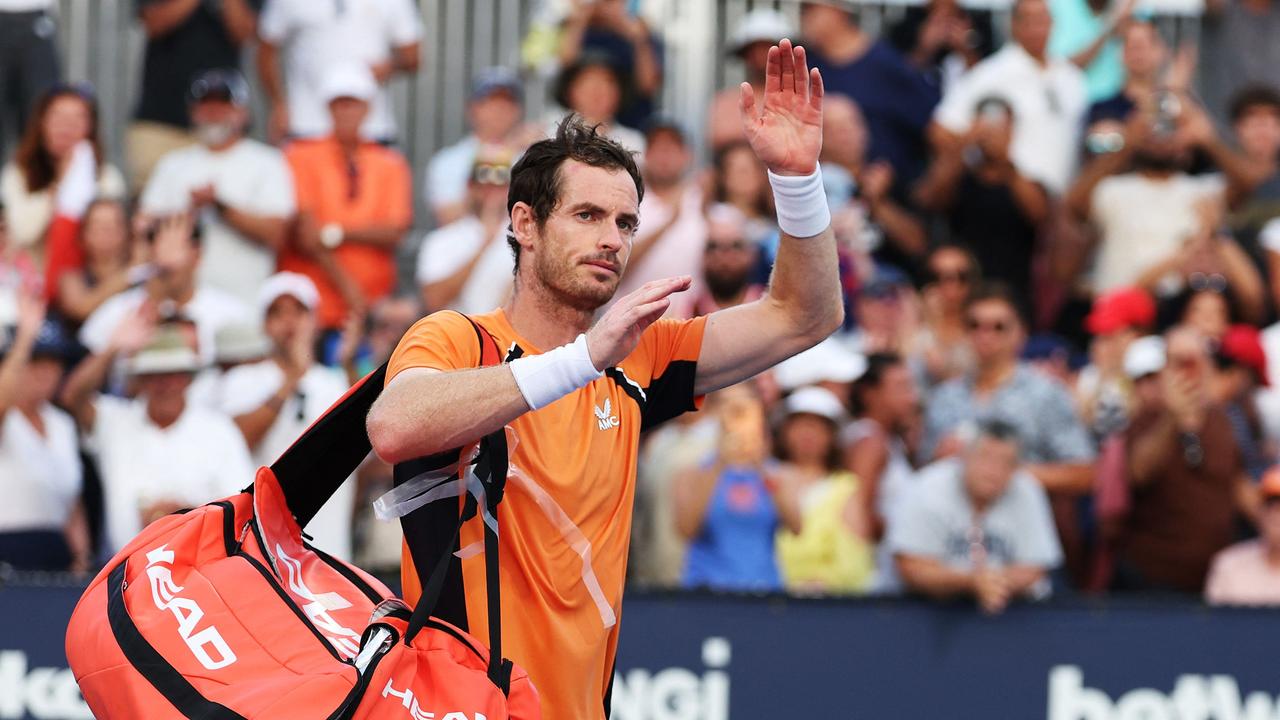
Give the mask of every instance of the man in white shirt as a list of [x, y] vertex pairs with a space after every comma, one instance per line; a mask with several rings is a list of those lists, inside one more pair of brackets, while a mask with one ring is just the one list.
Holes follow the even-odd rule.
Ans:
[[331, 118], [322, 89], [328, 68], [346, 64], [363, 64], [371, 69], [381, 86], [362, 129], [362, 136], [375, 141], [393, 140], [397, 134], [386, 84], [396, 73], [413, 73], [418, 69], [422, 25], [413, 0], [348, 0], [320, 2], [316, 0], [269, 0], [260, 17], [258, 67], [264, 89], [271, 103], [270, 131], [274, 142], [289, 136], [302, 137], [327, 136], [331, 131]]
[[688, 181], [688, 173], [693, 157], [682, 128], [675, 121], [660, 119], [653, 122], [646, 130], [642, 172], [646, 188], [640, 207], [641, 224], [638, 229], [627, 271], [615, 297], [622, 297], [650, 281], [672, 276], [689, 275], [696, 278], [692, 293], [700, 291], [703, 256], [707, 233], [707, 225], [703, 210], [703, 194], [697, 183]]
[[[329, 407], [347, 391], [349, 385], [340, 371], [317, 364], [313, 354], [316, 337], [315, 309], [319, 300], [318, 292], [311, 279], [298, 273], [282, 272], [269, 278], [259, 293], [258, 306], [264, 329], [272, 344], [271, 357], [261, 361], [237, 366], [226, 373], [221, 384], [220, 409], [233, 419], [251, 450], [254, 463], [260, 466], [270, 465]], [[316, 546], [329, 553], [348, 560], [352, 557], [352, 517], [356, 494], [354, 479], [349, 479], [333, 496], [306, 527]]]
[[168, 215], [192, 209], [199, 212], [204, 232], [202, 260], [198, 277], [202, 284], [231, 293], [246, 304], [252, 303], [261, 284], [275, 270], [277, 252], [284, 242], [288, 220], [295, 211], [293, 180], [281, 151], [243, 136], [249, 121], [249, 87], [238, 71], [218, 69], [205, 72], [192, 83], [189, 95], [194, 134], [201, 143], [166, 154], [158, 163], [140, 199], [141, 211], [151, 216]]
[[1062, 562], [1062, 553], [1046, 492], [1032, 475], [1019, 469], [1019, 444], [1016, 428], [1002, 421], [988, 420], [978, 424], [976, 433], [963, 457], [943, 460], [922, 470], [888, 528], [887, 543], [905, 588], [935, 598], [972, 596], [986, 613], [999, 613], [1017, 597], [1042, 597], [1049, 592], [1048, 573]]
[[514, 158], [522, 152], [539, 132], [536, 127], [520, 124], [523, 113], [523, 85], [518, 74], [510, 69], [499, 66], [485, 69], [476, 75], [467, 109], [467, 120], [471, 133], [458, 142], [440, 150], [431, 159], [424, 177], [424, 194], [439, 227], [446, 226], [466, 215], [469, 210], [468, 188], [472, 169], [479, 155], [507, 154]]
[[[113, 555], [148, 524], [176, 510], [209, 502], [235, 493], [253, 483], [254, 469], [242, 436], [228, 417], [187, 401], [185, 393], [201, 363], [184, 336], [173, 324], [157, 327], [144, 313], [134, 313], [118, 326], [103, 351], [89, 357], [70, 375], [62, 397], [96, 453], [105, 494], [105, 551]], [[133, 400], [96, 393], [117, 357], [124, 357], [137, 395]]]
[[197, 270], [201, 262], [201, 242], [190, 215], [185, 213], [162, 219], [148, 236], [152, 277], [141, 285], [111, 297], [89, 316], [79, 332], [79, 341], [93, 353], [105, 353], [116, 329], [125, 319], [141, 311], [156, 319], [184, 320], [194, 325], [196, 340], [195, 347], [203, 365], [213, 364], [216, 357], [215, 334], [222, 328], [242, 320], [250, 315], [248, 307], [226, 292], [196, 282]]
[[1083, 73], [1066, 58], [1050, 58], [1046, 53], [1053, 20], [1045, 0], [1019, 0], [1013, 4], [1011, 20], [1011, 41], [999, 51], [976, 65], [952, 85], [935, 111], [932, 136], [936, 145], [961, 142], [960, 138], [969, 130], [977, 103], [988, 97], [1001, 97], [1009, 104], [1017, 121], [1011, 149], [1011, 158], [1020, 171], [1058, 195], [1065, 191], [1075, 171], [1080, 125], [1088, 105]]
[[473, 164], [468, 185], [467, 215], [426, 235], [421, 244], [417, 263], [416, 278], [427, 313], [450, 308], [469, 315], [488, 312], [503, 304], [510, 292], [514, 274], [514, 257], [507, 241], [508, 227], [507, 197], [512, 156], [486, 148]]

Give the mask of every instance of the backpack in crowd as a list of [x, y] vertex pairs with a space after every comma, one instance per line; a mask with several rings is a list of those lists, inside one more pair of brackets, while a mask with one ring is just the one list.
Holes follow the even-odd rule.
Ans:
[[[537, 694], [526, 673], [501, 657], [501, 623], [497, 582], [488, 584], [492, 649], [457, 627], [433, 616], [449, 559], [437, 558], [416, 608], [410, 608], [374, 577], [307, 544], [301, 530], [371, 450], [364, 419], [385, 382], [385, 365], [362, 380], [320, 418], [271, 466], [260, 469], [251, 487], [237, 495], [160, 519], [146, 528], [99, 572], [76, 607], [66, 637], [66, 654], [88, 706], [99, 720], [167, 719], [171, 718], [309, 720], [535, 720], [541, 717]], [[462, 453], [456, 471], [423, 490], [439, 505], [452, 506], [453, 533], [471, 516], [484, 515], [487, 549], [497, 547], [497, 512], [507, 471], [507, 437], [501, 429]], [[483, 366], [501, 361], [492, 338], [477, 325]], [[485, 552], [490, 578], [497, 578], [498, 552]]]

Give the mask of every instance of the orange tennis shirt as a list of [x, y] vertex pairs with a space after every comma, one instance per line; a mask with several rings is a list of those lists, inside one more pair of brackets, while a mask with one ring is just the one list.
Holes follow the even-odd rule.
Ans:
[[[509, 424], [517, 439], [510, 449], [510, 471], [499, 513], [504, 654], [528, 672], [540, 695], [544, 718], [584, 720], [604, 717], [604, 702], [614, 665], [632, 519], [640, 431], [701, 405], [701, 397], [694, 396], [694, 377], [705, 326], [705, 317], [686, 321], [660, 320], [644, 331], [635, 351], [601, 378], [539, 410], [526, 413]], [[481, 358], [475, 330], [464, 316], [446, 310], [421, 319], [406, 334], [390, 358], [386, 382], [407, 368], [423, 367], [445, 371], [478, 367]], [[478, 519], [466, 524], [460, 539], [468, 626], [473, 635], [488, 643], [483, 553], [468, 557], [467, 548], [483, 541]], [[515, 332], [502, 309], [472, 318], [492, 335], [508, 359], [542, 352]], [[406, 551], [402, 574], [406, 599], [414, 604], [420, 592], [417, 574]]]

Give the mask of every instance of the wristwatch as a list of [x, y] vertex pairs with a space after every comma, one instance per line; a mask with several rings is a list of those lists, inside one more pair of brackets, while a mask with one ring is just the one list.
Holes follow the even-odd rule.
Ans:
[[327, 249], [334, 249], [341, 245], [344, 239], [345, 234], [342, 226], [338, 223], [327, 223], [320, 230], [319, 237], [321, 245]]

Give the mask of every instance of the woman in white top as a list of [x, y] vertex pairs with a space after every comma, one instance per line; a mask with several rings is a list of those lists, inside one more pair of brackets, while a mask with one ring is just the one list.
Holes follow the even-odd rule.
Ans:
[[43, 265], [45, 235], [55, 214], [55, 192], [70, 164], [73, 149], [82, 141], [89, 141], [97, 166], [97, 196], [124, 200], [126, 188], [123, 176], [116, 168], [104, 162], [105, 155], [100, 142], [96, 100], [87, 86], [59, 84], [50, 89], [38, 102], [12, 160], [0, 172], [0, 200], [4, 205], [12, 242], [18, 247], [30, 250], [39, 264]]
[[88, 529], [79, 502], [82, 478], [75, 427], [70, 416], [50, 404], [61, 379], [65, 361], [73, 346], [59, 324], [45, 320], [44, 302], [24, 293], [19, 299], [17, 327], [12, 341], [5, 347], [0, 365], [0, 487], [5, 501], [0, 504], [0, 563], [27, 570], [63, 571], [88, 569], [89, 551]]
[[[868, 357], [866, 370], [853, 386], [851, 403], [857, 419], [844, 430], [843, 438], [845, 466], [861, 480], [865, 507], [870, 520], [872, 539], [882, 540], [914, 478], [914, 470], [908, 458], [904, 436], [916, 414], [919, 397], [913, 375], [904, 360], [895, 353], [877, 353]], [[877, 578], [885, 572], [887, 558], [882, 543], [877, 556]], [[878, 580], [871, 586], [876, 589], [882, 586]]]

